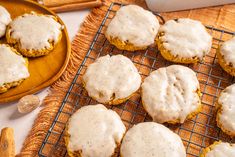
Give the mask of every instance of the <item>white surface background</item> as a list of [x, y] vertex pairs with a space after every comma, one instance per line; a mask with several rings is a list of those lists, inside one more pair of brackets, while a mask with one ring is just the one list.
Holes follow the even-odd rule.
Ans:
[[[38, 108], [32, 112], [27, 114], [20, 114], [17, 109], [17, 105], [16, 107], [17, 102], [13, 102], [15, 103], [11, 103], [0, 105], [0, 130], [5, 127], [10, 127], [14, 128], [15, 135], [16, 149], [16, 153], [19, 153], [25, 138], [30, 130], [35, 119], [40, 110], [40, 108]], [[81, 23], [82, 23], [89, 12], [89, 10], [84, 10], [86, 11], [79, 11], [63, 13], [58, 14], [65, 24], [71, 41], [79, 29]], [[37, 94], [40, 98], [40, 100], [44, 100], [42, 99], [48, 94], [49, 90], [49, 88], [43, 90]]]
[[180, 0], [146, 0], [146, 2], [149, 8], [150, 9], [156, 12], [165, 12], [181, 10], [196, 8], [212, 6], [215, 6], [224, 4], [228, 4], [235, 3], [235, 0], [188, 0], [184, 1]]

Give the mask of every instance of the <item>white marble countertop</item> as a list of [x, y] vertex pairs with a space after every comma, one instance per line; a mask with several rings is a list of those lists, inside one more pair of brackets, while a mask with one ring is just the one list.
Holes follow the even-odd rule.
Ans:
[[[5, 127], [10, 127], [14, 128], [15, 135], [16, 149], [16, 153], [19, 153], [25, 138], [30, 130], [35, 119], [40, 110], [40, 108], [38, 108], [32, 112], [27, 114], [20, 114], [17, 109], [16, 102], [12, 102], [14, 103], [9, 103], [1, 105], [0, 106], [0, 130]], [[89, 10], [84, 10], [86, 11], [78, 11], [63, 13], [58, 14], [65, 24], [67, 28], [69, 36], [71, 40], [71, 42], [73, 38], [79, 29], [81, 23], [82, 23], [89, 12]], [[43, 100], [46, 95], [47, 95], [49, 91], [49, 87], [36, 94], [41, 98], [39, 99]]]

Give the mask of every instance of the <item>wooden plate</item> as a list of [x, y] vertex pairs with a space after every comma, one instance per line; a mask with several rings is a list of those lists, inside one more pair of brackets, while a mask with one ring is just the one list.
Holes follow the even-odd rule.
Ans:
[[[25, 80], [22, 84], [14, 88], [9, 89], [6, 93], [0, 94], [0, 104], [3, 104], [4, 102], [8, 102], [16, 100], [26, 95], [35, 93], [46, 87], [50, 85], [60, 77], [64, 71], [68, 63], [71, 50], [70, 42], [69, 39], [66, 28], [62, 32], [62, 38], [61, 40], [52, 52], [48, 55], [41, 57], [29, 59], [29, 67], [30, 77]], [[48, 14], [56, 16], [61, 24], [64, 25], [61, 19], [55, 14], [49, 10], [42, 6], [34, 2], [26, 0], [0, 0], [0, 4], [8, 10], [13, 20], [16, 17], [25, 13], [29, 13], [33, 11], [44, 14]]]

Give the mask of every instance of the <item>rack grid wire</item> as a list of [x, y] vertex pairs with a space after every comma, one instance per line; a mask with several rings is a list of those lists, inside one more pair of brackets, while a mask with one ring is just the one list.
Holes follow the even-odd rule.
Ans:
[[[144, 51], [131, 52], [118, 50], [115, 46], [111, 45], [105, 38], [104, 33], [110, 20], [113, 18], [116, 12], [124, 4], [112, 3], [108, 9], [106, 14], [91, 44], [89, 49], [74, 78], [60, 107], [50, 128], [47, 133], [38, 153], [39, 157], [54, 156], [68, 156], [66, 150], [63, 137], [67, 121], [72, 114], [81, 107], [85, 105], [97, 104], [98, 102], [90, 98], [84, 89], [81, 80], [82, 76], [86, 70], [87, 66], [95, 61], [99, 56], [122, 54], [130, 58], [138, 69], [142, 77], [142, 80], [153, 71], [161, 67], [172, 65], [173, 63], [166, 61], [161, 55], [155, 46], [150, 47]], [[215, 107], [215, 103], [218, 96], [223, 89], [235, 82], [235, 79], [222, 70], [222, 68], [217, 64], [216, 51], [220, 43], [231, 38], [235, 35], [235, 32], [230, 32], [209, 26], [205, 26], [213, 37], [213, 42], [211, 52], [206, 56], [204, 61], [198, 64], [188, 64], [187, 66], [196, 72], [199, 81], [202, 94], [201, 98], [203, 107], [201, 112], [191, 120], [186, 120], [183, 124], [175, 125], [164, 124], [169, 128], [175, 132], [181, 137], [187, 152], [187, 157], [198, 157], [203, 148], [207, 147], [215, 141], [221, 140], [228, 142], [235, 142], [235, 138], [231, 138], [224, 133], [217, 127], [215, 118], [216, 112]], [[106, 105], [107, 108], [110, 108], [119, 114], [127, 129], [138, 123], [152, 120], [148, 114], [145, 111], [141, 103], [140, 92], [136, 92], [129, 100], [122, 104], [117, 106], [110, 106]], [[119, 152], [115, 152], [115, 156], [119, 156]]]

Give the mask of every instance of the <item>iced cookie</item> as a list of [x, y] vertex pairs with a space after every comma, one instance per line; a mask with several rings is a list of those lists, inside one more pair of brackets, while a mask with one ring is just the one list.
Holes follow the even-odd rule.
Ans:
[[123, 50], [133, 51], [138, 50], [142, 50], [146, 49], [149, 45], [153, 44], [159, 29], [159, 23], [155, 15], [154, 15], [149, 11], [142, 8], [136, 5], [128, 5], [123, 7], [118, 10], [115, 16], [110, 23], [107, 28], [105, 35], [111, 44], [115, 45], [118, 49]]
[[231, 144], [223, 142], [213, 142], [215, 143], [211, 145], [203, 150], [200, 156], [201, 157], [234, 157], [235, 155], [235, 144]]
[[226, 133], [231, 136], [235, 136], [235, 103], [234, 105], [235, 99], [235, 84], [232, 85], [224, 89], [221, 93], [218, 99], [218, 101], [216, 105], [217, 111], [217, 115], [216, 119], [217, 121], [217, 125]]
[[9, 13], [4, 7], [0, 6], [0, 38], [4, 36], [5, 36], [7, 26], [11, 21], [11, 17]]
[[228, 73], [233, 76], [235, 76], [235, 37], [225, 42], [221, 45], [217, 51], [217, 53], [218, 61], [221, 67]]
[[56, 17], [49, 15], [35, 14], [37, 13], [32, 13], [28, 14], [25, 14], [14, 19], [8, 26], [6, 34], [7, 42], [10, 44], [14, 45], [15, 48], [19, 50], [22, 55], [29, 57], [36, 57], [40, 56], [45, 55], [52, 51], [61, 38], [62, 34], [61, 30], [62, 30], [63, 27], [57, 21]]
[[135, 92], [139, 89], [141, 82], [141, 77], [137, 69], [134, 65], [130, 59], [122, 55], [118, 55], [112, 56], [107, 55], [97, 59], [95, 62], [89, 65], [84, 75], [83, 76], [83, 80], [84, 86], [87, 91], [89, 96], [101, 103], [108, 104], [113, 104], [111, 105], [119, 104], [125, 101]]
[[143, 123], [140, 123], [134, 126], [130, 129], [127, 132], [123, 139], [123, 141], [121, 145], [121, 157], [186, 157], [186, 154], [184, 146], [180, 137], [169, 129], [163, 125], [153, 122], [147, 122]]
[[65, 138], [68, 154], [72, 157], [113, 157], [115, 150], [120, 144], [126, 130], [126, 129], [119, 116], [116, 112], [108, 109], [104, 105], [98, 104], [100, 105], [91, 105], [83, 107], [73, 114], [69, 121], [66, 129], [66, 133]]
[[190, 119], [201, 111], [200, 90], [199, 83], [196, 76], [196, 73], [189, 68], [184, 66], [177, 65], [173, 65], [167, 67], [161, 68], [151, 73], [150, 76], [146, 77], [141, 87], [142, 102], [145, 109], [155, 122], [162, 123], [166, 122], [171, 123], [183, 123], [186, 119]]
[[204, 56], [209, 53], [211, 48], [212, 42], [212, 38], [206, 30], [204, 26], [198, 21], [186, 18], [179, 18], [181, 19], [167, 21], [159, 30], [157, 41], [158, 48], [165, 59], [173, 62], [182, 63], [196, 63], [202, 60], [203, 60]]
[[23, 81], [25, 79], [29, 77], [28, 65], [28, 61], [27, 59], [22, 57], [16, 50], [5, 44], [0, 44], [0, 93], [2, 93], [6, 92], [9, 88], [14, 87], [20, 85]]

